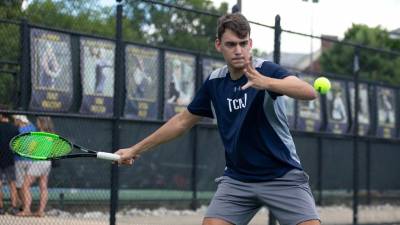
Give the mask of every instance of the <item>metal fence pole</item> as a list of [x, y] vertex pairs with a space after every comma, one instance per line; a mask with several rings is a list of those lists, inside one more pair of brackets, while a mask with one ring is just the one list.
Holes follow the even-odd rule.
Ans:
[[371, 203], [371, 183], [370, 185], [371, 179], [371, 147], [370, 149], [371, 144], [369, 140], [367, 140], [366, 145], [366, 183], [367, 197], [366, 202], [369, 206]]
[[[280, 24], [280, 16], [278, 15], [277, 14], [275, 18], [274, 41], [274, 48], [273, 57], [274, 63], [279, 64], [280, 64], [280, 52], [281, 38], [281, 34], [282, 30]], [[277, 221], [276, 220], [276, 219], [271, 212], [270, 210], [269, 212], [269, 225], [275, 225]]]
[[[115, 61], [115, 74], [114, 97], [114, 114], [115, 120], [113, 120], [112, 131], [112, 149], [115, 150], [119, 148], [119, 138], [120, 134], [119, 129], [119, 120], [121, 115], [123, 102], [124, 79], [124, 57], [122, 33], [122, 20], [123, 6], [121, 0], [117, 0], [116, 21], [116, 38]], [[118, 165], [114, 164], [111, 167], [111, 179], [110, 202], [110, 225], [116, 225], [116, 215], [118, 204], [119, 175]]]
[[[197, 185], [198, 181], [198, 175], [197, 171], [198, 167], [198, 125], [196, 125], [192, 130], [192, 150], [193, 148], [192, 155], [192, 169], [191, 173], [192, 177], [192, 197], [191, 208], [192, 210], [196, 210], [199, 206], [198, 193]], [[199, 89], [203, 82], [203, 75], [202, 62], [203, 58], [198, 55], [196, 57], [196, 81], [195, 79], [196, 85], [196, 91]]]
[[280, 23], [280, 21], [281, 19], [279, 15], [276, 15], [275, 19], [274, 36], [274, 46], [273, 57], [274, 63], [279, 64], [280, 64], [281, 48], [281, 37], [282, 29]]
[[232, 13], [241, 12], [242, 10], [242, 2], [241, 0], [237, 0], [237, 2], [232, 8]]
[[360, 105], [358, 100], [359, 98], [359, 88], [358, 90], [359, 82], [359, 49], [357, 46], [354, 50], [353, 74], [354, 85], [355, 89], [354, 102], [355, 106], [354, 113], [354, 119], [353, 142], [353, 223], [354, 225], [358, 224], [358, 207], [359, 201], [358, 197], [359, 185], [359, 180], [358, 176], [359, 176], [358, 142], [358, 113]]
[[30, 94], [30, 83], [31, 85], [30, 76], [30, 40], [29, 27], [27, 19], [23, 18], [25, 19], [22, 19], [22, 23], [20, 25], [21, 50], [20, 63], [21, 67], [19, 77], [20, 77], [19, 82], [19, 96], [20, 100], [18, 103], [18, 108], [23, 110], [27, 110], [28, 109]]
[[318, 176], [317, 184], [318, 196], [317, 201], [317, 205], [322, 205], [323, 203], [323, 195], [322, 191], [323, 181], [323, 172], [322, 174], [323, 166], [323, 153], [322, 142], [322, 138], [321, 136], [317, 136], [317, 142], [318, 146], [317, 153], [317, 178]]
[[191, 173], [192, 177], [192, 199], [191, 204], [190, 206], [192, 210], [196, 210], [197, 209], [199, 205], [197, 193], [197, 180], [198, 182], [197, 171], [198, 162], [197, 155], [197, 137], [198, 133], [197, 131], [198, 127], [196, 126], [195, 126], [192, 131], [191, 135], [192, 143], [192, 169]]

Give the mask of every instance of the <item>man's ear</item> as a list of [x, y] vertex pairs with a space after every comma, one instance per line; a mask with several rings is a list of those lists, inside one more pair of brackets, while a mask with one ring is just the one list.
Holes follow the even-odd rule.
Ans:
[[217, 38], [215, 41], [215, 47], [218, 52], [221, 52], [221, 41]]
[[251, 50], [252, 48], [252, 40], [253, 39], [249, 38], [249, 46]]

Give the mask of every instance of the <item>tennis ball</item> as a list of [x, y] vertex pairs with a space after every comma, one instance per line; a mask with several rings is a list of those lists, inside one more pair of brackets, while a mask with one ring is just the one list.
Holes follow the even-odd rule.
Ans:
[[314, 82], [314, 89], [320, 93], [321, 94], [325, 94], [330, 90], [331, 86], [331, 84], [329, 80], [325, 77], [318, 77]]

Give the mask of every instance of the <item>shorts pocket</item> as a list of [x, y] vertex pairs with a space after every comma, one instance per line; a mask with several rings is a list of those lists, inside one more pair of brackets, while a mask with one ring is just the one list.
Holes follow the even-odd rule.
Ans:
[[305, 172], [303, 170], [304, 179], [305, 177], [306, 182], [309, 182], [309, 175]]
[[287, 173], [281, 178], [279, 180], [284, 182], [288, 184], [295, 185], [300, 185], [306, 183], [308, 184], [309, 180], [309, 177], [304, 171], [296, 169], [293, 169]]

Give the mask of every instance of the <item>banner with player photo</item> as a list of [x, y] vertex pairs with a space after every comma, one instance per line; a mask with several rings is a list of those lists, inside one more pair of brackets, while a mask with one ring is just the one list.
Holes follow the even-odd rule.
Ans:
[[71, 45], [70, 36], [65, 34], [39, 29], [31, 29], [30, 35], [31, 57], [31, 78], [32, 84], [30, 105], [30, 109], [44, 111], [50, 111], [63, 112], [68, 111], [72, 103], [73, 97], [72, 60], [71, 55]]
[[[221, 68], [226, 65], [225, 61], [221, 60], [218, 60], [210, 58], [203, 58], [202, 61], [202, 81], [204, 82], [215, 69]], [[202, 122], [207, 123], [211, 123], [216, 124], [217, 122], [216, 118], [213, 119], [209, 118], [204, 118], [203, 117]]]
[[115, 46], [114, 42], [90, 38], [80, 38], [80, 60], [82, 91], [82, 102], [80, 110], [81, 113], [92, 114], [96, 114], [110, 116], [113, 114], [114, 79], [114, 64]]
[[395, 138], [396, 134], [396, 94], [395, 89], [386, 87], [376, 86], [377, 108], [377, 114], [378, 112], [377, 121], [377, 136], [388, 138]]
[[[311, 101], [297, 101], [297, 112], [296, 129], [305, 131], [314, 132], [319, 131], [321, 127], [322, 121], [321, 99], [319, 95], [318, 95], [316, 99]], [[315, 79], [315, 77], [314, 76], [306, 75], [301, 75], [300, 78], [301, 79], [307, 82], [312, 85]]]
[[349, 128], [349, 116], [348, 118], [349, 105], [347, 100], [346, 81], [335, 80], [331, 79], [331, 90], [326, 94], [327, 122], [327, 131], [337, 134], [342, 134], [347, 132]]
[[195, 91], [195, 82], [196, 78], [195, 74], [196, 72], [195, 67], [196, 69], [195, 57], [191, 55], [187, 54], [170, 52], [165, 52], [165, 73], [164, 96], [164, 119], [168, 119], [180, 112], [184, 110], [193, 98]]
[[[365, 83], [359, 83], [358, 87], [359, 93], [359, 100], [358, 121], [358, 135], [363, 136], [367, 135], [369, 132], [371, 126], [370, 111], [370, 99], [369, 94], [371, 91], [371, 87], [367, 86], [369, 85]], [[350, 98], [352, 121], [354, 121], [355, 106], [354, 101], [355, 90], [353, 81], [348, 83]], [[353, 124], [352, 131], [354, 130], [354, 123], [351, 124]]]
[[135, 46], [136, 45], [127, 45], [125, 51], [126, 91], [126, 97], [124, 115], [125, 117], [139, 119], [157, 119], [159, 111], [159, 104], [158, 100], [159, 92], [159, 71], [160, 66], [159, 59], [159, 51], [155, 49]]

